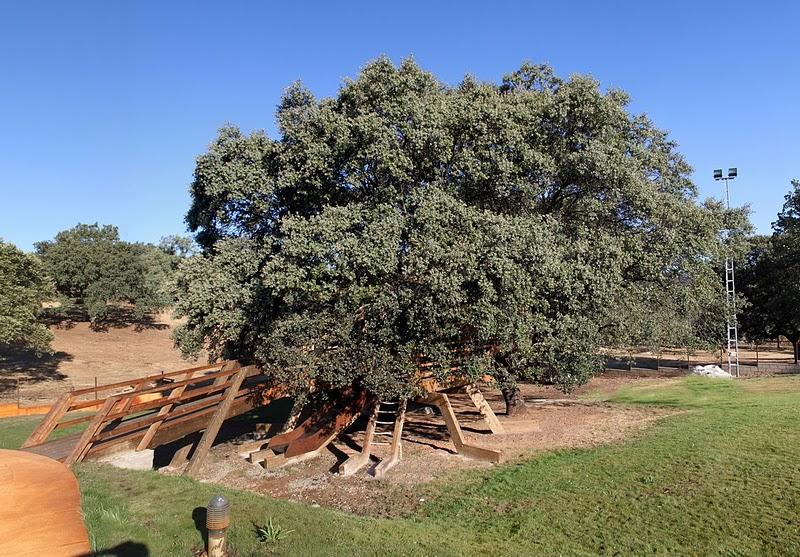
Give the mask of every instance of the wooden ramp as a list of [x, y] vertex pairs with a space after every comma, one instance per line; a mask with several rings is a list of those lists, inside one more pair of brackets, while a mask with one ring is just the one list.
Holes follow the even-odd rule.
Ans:
[[302, 423], [291, 431], [272, 437], [267, 443], [267, 449], [255, 451], [249, 455], [249, 460], [269, 468], [276, 468], [314, 457], [358, 418], [371, 399], [365, 390], [347, 389], [340, 392]]
[[[195, 447], [186, 472], [194, 475], [199, 469], [224, 420], [241, 414], [282, 395], [283, 389], [269, 385], [268, 379], [256, 366], [243, 366], [234, 360], [221, 363], [176, 371], [67, 393], [55, 404], [23, 445], [23, 450], [58, 460], [68, 465], [82, 460], [125, 449], [143, 450], [169, 443], [201, 431], [205, 432]], [[84, 426], [83, 432], [48, 440], [55, 431]]]

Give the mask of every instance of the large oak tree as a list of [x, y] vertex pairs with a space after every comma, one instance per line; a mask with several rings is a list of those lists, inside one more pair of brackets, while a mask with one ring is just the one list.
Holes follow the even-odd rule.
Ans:
[[318, 100], [300, 84], [288, 88], [278, 109], [279, 138], [225, 126], [207, 152], [198, 158], [187, 220], [203, 252], [182, 267], [178, 311], [188, 319], [175, 338], [187, 354], [208, 347], [212, 355], [253, 359], [281, 380], [302, 390], [311, 378], [336, 387], [357, 381], [382, 396], [407, 396], [414, 389], [415, 355], [426, 353], [440, 376], [449, 372], [454, 344], [469, 348], [461, 357], [461, 370], [474, 378], [488, 372], [498, 380], [513, 410], [518, 380], [546, 381], [567, 390], [584, 382], [599, 367], [598, 346], [616, 339], [653, 338], [660, 318], [689, 324], [675, 336], [696, 338], [710, 320], [723, 332], [722, 286], [714, 269], [721, 255], [720, 230], [742, 224], [743, 214], [727, 214], [718, 203], [697, 204], [689, 168], [672, 141], [645, 116], [630, 114], [627, 94], [617, 90], [604, 92], [591, 77], [557, 78], [548, 67], [527, 64], [498, 83], [485, 83], [469, 77], [456, 86], [447, 86], [409, 60], [397, 67], [384, 57], [367, 65], [356, 78], [345, 82], [335, 97]]

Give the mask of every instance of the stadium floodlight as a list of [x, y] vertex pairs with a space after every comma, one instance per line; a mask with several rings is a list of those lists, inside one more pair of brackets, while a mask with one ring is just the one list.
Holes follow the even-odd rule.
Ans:
[[[726, 328], [727, 344], [727, 363], [728, 373], [739, 378], [738, 331], [738, 324], [736, 308], [736, 295], [734, 271], [734, 263], [730, 255], [726, 253], [725, 266], [725, 273], [727, 320]], [[729, 181], [737, 178], [738, 172], [737, 167], [729, 167], [727, 176], [723, 176], [723, 169], [715, 169], [713, 174], [716, 181], [725, 181], [725, 188], [726, 206], [730, 211], [730, 198]], [[729, 240], [730, 232], [728, 229], [724, 237], [725, 241]]]

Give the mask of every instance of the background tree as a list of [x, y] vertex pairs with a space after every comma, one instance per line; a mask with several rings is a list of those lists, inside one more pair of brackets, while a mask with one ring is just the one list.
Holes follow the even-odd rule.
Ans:
[[182, 258], [189, 257], [197, 253], [198, 247], [192, 238], [188, 236], [178, 235], [170, 235], [162, 237], [157, 247], [165, 253], [175, 258], [174, 261], [176, 265]]
[[744, 267], [740, 270], [738, 282], [750, 305], [740, 316], [743, 334], [756, 341], [776, 338], [782, 334], [792, 343], [795, 364], [800, 357], [800, 275], [800, 181], [794, 179], [791, 191], [786, 195], [783, 208], [773, 226], [772, 237], [758, 237], [754, 239]]
[[0, 348], [17, 348], [30, 349], [36, 352], [49, 352], [52, 335], [46, 326], [38, 321], [42, 308], [42, 303], [53, 298], [56, 294], [40, 263], [34, 256], [23, 253], [13, 245], [0, 240]]
[[45, 269], [53, 279], [58, 293], [84, 307], [92, 321], [104, 318], [109, 310], [109, 304], [124, 302], [133, 304], [134, 313], [138, 318], [151, 311], [159, 310], [170, 303], [169, 292], [163, 281], [171, 274], [171, 256], [156, 247], [145, 244], [124, 242], [120, 240], [117, 228], [111, 225], [79, 224], [75, 227], [58, 233], [53, 241], [38, 242], [35, 247]]
[[724, 296], [712, 265], [721, 254], [720, 230], [731, 220], [741, 224], [741, 215], [727, 214], [719, 204], [698, 205], [688, 166], [669, 139], [646, 118], [627, 112], [628, 97], [620, 91], [602, 92], [594, 79], [578, 76], [563, 82], [548, 67], [527, 64], [495, 85], [470, 78], [449, 88], [408, 60], [398, 67], [380, 58], [343, 86], [335, 98], [318, 100], [299, 84], [288, 89], [278, 109], [279, 140], [258, 132], [248, 135], [227, 126], [197, 163], [187, 221], [204, 253], [181, 267], [178, 310], [188, 321], [175, 338], [188, 354], [207, 346], [213, 355], [252, 359], [272, 371], [278, 380], [303, 388], [311, 378], [336, 386], [358, 381], [382, 396], [405, 396], [413, 389], [416, 353], [429, 356], [439, 377], [450, 371], [453, 345], [463, 346], [462, 371], [475, 378], [489, 372], [499, 381], [511, 411], [518, 407], [518, 380], [546, 381], [566, 390], [584, 382], [601, 366], [596, 350], [606, 339], [649, 335], [643, 320], [627, 320], [623, 312], [668, 295], [700, 314], [714, 296]]

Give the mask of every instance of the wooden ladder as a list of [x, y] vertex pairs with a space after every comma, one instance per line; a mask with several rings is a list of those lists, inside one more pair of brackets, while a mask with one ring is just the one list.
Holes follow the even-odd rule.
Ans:
[[368, 422], [366, 427], [361, 451], [350, 457], [338, 467], [339, 474], [346, 476], [354, 474], [370, 462], [372, 447], [381, 445], [390, 446], [390, 454], [375, 467], [374, 472], [375, 477], [379, 478], [399, 463], [402, 458], [402, 433], [405, 419], [407, 400], [387, 401], [378, 400], [373, 403]]

